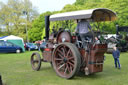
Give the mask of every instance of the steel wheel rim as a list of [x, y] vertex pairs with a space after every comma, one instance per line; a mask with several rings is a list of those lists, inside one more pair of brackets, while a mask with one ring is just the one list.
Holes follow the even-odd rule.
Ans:
[[53, 58], [54, 64], [55, 64], [56, 72], [63, 77], [67, 77], [71, 76], [74, 70], [75, 66], [75, 58], [71, 50], [68, 46], [64, 45], [61, 45], [60, 47], [59, 45], [55, 51], [55, 54]]
[[31, 63], [33, 68], [36, 69], [39, 65], [39, 60], [37, 55], [33, 55], [31, 58]]

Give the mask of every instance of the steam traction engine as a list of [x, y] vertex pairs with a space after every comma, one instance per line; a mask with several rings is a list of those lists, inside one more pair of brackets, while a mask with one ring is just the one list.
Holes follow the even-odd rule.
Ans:
[[[107, 50], [107, 44], [103, 42], [102, 42], [99, 44], [95, 44], [94, 39], [94, 38], [91, 41], [87, 40], [88, 44], [88, 51], [85, 50], [82, 45], [83, 42], [80, 40], [78, 35], [71, 35], [71, 32], [68, 30], [60, 30], [56, 33], [49, 34], [49, 29], [50, 21], [68, 20], [75, 19], [73, 20], [82, 19], [86, 19], [94, 22], [107, 21], [112, 21], [116, 19], [116, 14], [113, 12], [111, 10], [102, 8], [103, 9], [96, 9], [77, 11], [69, 12], [47, 16], [45, 18], [45, 27], [46, 33], [45, 42], [42, 43], [41, 48], [43, 58], [42, 59], [38, 53], [33, 53], [31, 57], [31, 63], [33, 70], [37, 70], [37, 72], [40, 68], [42, 60], [44, 62], [50, 62], [52, 65], [57, 75], [61, 77], [66, 78], [68, 79], [73, 77], [80, 72], [84, 72], [86, 76], [87, 75], [92, 74], [98, 72], [102, 72], [103, 68], [104, 56], [104, 54]], [[94, 37], [96, 35], [92, 34], [93, 36]]]

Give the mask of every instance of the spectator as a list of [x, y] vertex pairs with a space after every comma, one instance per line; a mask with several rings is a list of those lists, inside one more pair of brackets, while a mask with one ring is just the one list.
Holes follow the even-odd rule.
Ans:
[[113, 52], [112, 53], [114, 60], [115, 64], [115, 68], [117, 68], [117, 63], [118, 65], [118, 69], [121, 69], [119, 60], [120, 54], [119, 50], [115, 47], [113, 47]]
[[95, 44], [100, 44], [100, 40], [96, 37], [95, 38]]
[[35, 44], [37, 44], [38, 50], [39, 52], [40, 50], [40, 42], [39, 41]]

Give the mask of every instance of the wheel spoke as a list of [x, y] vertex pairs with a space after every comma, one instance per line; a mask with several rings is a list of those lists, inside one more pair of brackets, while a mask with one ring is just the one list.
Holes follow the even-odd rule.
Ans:
[[68, 57], [71, 51], [70, 48], [67, 53], [67, 57]]
[[38, 60], [33, 60], [33, 63], [38, 63]]
[[59, 53], [58, 52], [58, 56], [62, 58], [63, 60], [63, 56]]
[[58, 49], [56, 50], [62, 55], [64, 55], [63, 52]]
[[65, 58], [65, 52], [64, 48], [61, 48], [63, 52]]
[[68, 65], [66, 63], [66, 67], [64, 71], [64, 74], [65, 76], [68, 69]]
[[58, 70], [59, 70], [66, 65], [64, 64], [63, 64], [59, 66]]
[[64, 64], [63, 61], [59, 61], [61, 62], [57, 62], [57, 66], [61, 64]]
[[62, 61], [64, 59], [59, 58], [55, 58], [56, 61]]
[[70, 60], [70, 62], [74, 64], [74, 60]]
[[70, 57], [70, 58], [67, 59], [69, 60], [74, 60], [74, 57]]
[[69, 65], [73, 67], [75, 67], [73, 66], [75, 65], [70, 62], [68, 62]]
[[70, 74], [70, 67], [68, 63], [67, 68], [67, 69]]
[[65, 45], [64, 48], [65, 54], [67, 54], [67, 50]]
[[72, 74], [72, 67], [70, 65], [70, 71]]

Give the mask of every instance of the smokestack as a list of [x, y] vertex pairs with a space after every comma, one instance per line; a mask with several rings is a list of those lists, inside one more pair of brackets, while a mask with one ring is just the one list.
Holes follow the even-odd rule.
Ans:
[[45, 16], [45, 36], [47, 41], [49, 38], [49, 27], [50, 23], [49, 18], [51, 16]]
[[118, 31], [119, 25], [116, 25], [116, 35], [119, 35]]

